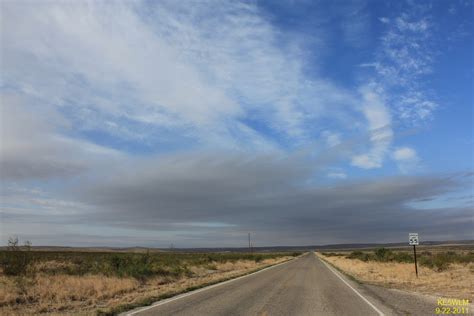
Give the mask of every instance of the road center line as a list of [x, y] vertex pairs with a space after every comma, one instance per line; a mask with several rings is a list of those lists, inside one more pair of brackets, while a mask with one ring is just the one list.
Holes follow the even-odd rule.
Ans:
[[242, 279], [248, 277], [255, 275], [259, 273], [293, 261], [302, 258], [296, 258], [264, 268], [255, 272], [238, 277], [225, 281], [208, 286], [186, 293], [181, 294], [171, 298], [159, 301], [149, 306], [140, 308], [137, 310], [123, 313], [123, 315], [128, 315], [126, 316], [134, 315], [139, 313], [171, 302], [177, 300], [199, 293], [210, 289]]
[[339, 275], [337, 271], [336, 271], [328, 264], [323, 260], [319, 258], [317, 259], [324, 263], [329, 270], [330, 270], [342, 281], [351, 289], [361, 298], [377, 312], [379, 316], [384, 316], [386, 315], [382, 312], [374, 305], [367, 299], [361, 294], [345, 280]]

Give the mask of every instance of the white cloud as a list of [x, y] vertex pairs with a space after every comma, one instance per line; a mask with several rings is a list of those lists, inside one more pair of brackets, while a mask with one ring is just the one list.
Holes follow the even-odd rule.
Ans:
[[[296, 36], [286, 38], [287, 45], [281, 45], [281, 38], [285, 36], [260, 15], [256, 6], [243, 3], [221, 4], [210, 1], [190, 6], [183, 2], [75, 2], [71, 3], [55, 2], [40, 5], [30, 2], [2, 2], [2, 23], [4, 27], [2, 42], [4, 80], [20, 93], [33, 97], [42, 105], [60, 106], [78, 129], [104, 131], [115, 136], [145, 142], [156, 137], [150, 130], [150, 126], [160, 129], [156, 133], [162, 137], [165, 132], [197, 140], [203, 144], [236, 146], [240, 137], [247, 138], [247, 146], [257, 147], [266, 139], [254, 131], [255, 138], [249, 139], [248, 128], [242, 128], [241, 118], [256, 118], [287, 138], [297, 141], [306, 137], [308, 120], [314, 121], [324, 109], [325, 114], [351, 102], [350, 94], [326, 80], [311, 79], [303, 74], [304, 64]], [[138, 124], [141, 128], [129, 128], [129, 124]]]
[[416, 122], [420, 122], [431, 118], [433, 112], [438, 106], [438, 104], [430, 100], [425, 96], [423, 92], [411, 90], [404, 95], [400, 96], [398, 104], [398, 108], [399, 114], [402, 119], [406, 121]]
[[333, 147], [339, 145], [341, 142], [341, 137], [340, 133], [334, 132], [327, 130], [325, 131], [323, 131], [321, 135], [325, 140], [327, 145], [331, 147]]
[[402, 15], [395, 20], [396, 25], [400, 31], [409, 31], [421, 33], [425, 32], [430, 26], [430, 25], [426, 18], [423, 18], [419, 20], [413, 21], [409, 21], [407, 15]]
[[[435, 53], [430, 47], [433, 25], [424, 8], [420, 9], [415, 3], [410, 12], [404, 12], [394, 17], [384, 17], [378, 18], [387, 29], [381, 39], [381, 46], [377, 52], [375, 61], [361, 64], [360, 67], [374, 67], [376, 74], [371, 83], [360, 90], [364, 100], [362, 110], [368, 122], [368, 128], [371, 134], [372, 148], [366, 153], [357, 155], [352, 158], [352, 165], [367, 169], [382, 167], [383, 161], [389, 150], [392, 142], [393, 134], [391, 123], [392, 114], [403, 123], [418, 124], [430, 119], [438, 106], [421, 83], [423, 77], [431, 73]], [[415, 168], [418, 162], [415, 151], [411, 159], [396, 159], [400, 170], [405, 173]], [[407, 149], [399, 150], [395, 156], [410, 153]]]
[[[429, 93], [424, 88], [422, 84], [422, 78], [431, 72], [435, 53], [430, 48], [431, 31], [433, 27], [429, 17], [425, 15], [420, 15], [415, 4], [411, 12], [402, 13], [392, 18], [384, 17], [378, 18], [386, 26], [386, 31], [381, 39], [381, 46], [376, 55], [375, 61], [361, 64], [360, 67], [374, 67], [376, 74], [361, 91], [364, 101], [362, 110], [367, 120], [372, 145], [368, 152], [354, 156], [352, 160], [352, 165], [367, 169], [382, 167], [384, 158], [390, 149], [393, 137], [392, 120], [392, 114], [403, 122], [410, 124], [418, 124], [431, 118], [438, 104], [428, 97]], [[417, 164], [413, 158], [409, 164], [407, 159], [403, 163], [399, 160], [399, 168], [405, 173]]]
[[347, 178], [347, 174], [343, 172], [331, 172], [327, 174], [328, 178], [335, 179], [345, 179]]
[[[205, 2], [191, 6], [182, 3], [163, 1], [151, 5], [140, 2], [76, 2], [66, 5], [60, 1], [40, 5], [24, 2], [2, 3], [4, 80], [14, 93], [25, 95], [32, 101], [29, 107], [55, 112], [80, 132], [98, 130], [114, 137], [135, 141], [152, 146], [158, 142], [186, 147], [189, 143], [197, 143], [200, 147], [260, 150], [277, 150], [284, 143], [296, 146], [311, 142], [315, 125], [321, 117], [333, 119], [336, 125], [322, 135], [329, 146], [339, 145], [349, 122], [361, 125], [357, 110], [364, 114], [371, 145], [367, 150], [352, 157], [352, 165], [367, 169], [381, 167], [393, 136], [390, 107], [404, 120], [421, 121], [430, 117], [437, 104], [416, 86], [395, 98], [391, 90], [396, 80], [405, 85], [430, 71], [431, 53], [419, 59], [418, 49], [426, 50], [425, 42], [431, 26], [430, 20], [403, 14], [393, 18], [379, 18], [387, 27], [377, 61], [362, 65], [375, 67], [379, 77], [356, 93], [340, 88], [314, 71], [309, 78], [304, 71], [306, 61], [296, 34], [287, 36], [263, 17], [255, 5], [243, 3], [224, 4]], [[354, 23], [360, 35], [367, 26], [364, 6], [357, 6], [353, 21], [345, 24], [348, 38], [357, 38], [350, 32]], [[56, 138], [48, 137], [49, 141], [72, 140], [56, 132]]]
[[398, 161], [411, 160], [417, 158], [417, 155], [415, 150], [411, 148], [407, 147], [400, 147], [395, 150], [393, 154], [394, 159]]
[[362, 47], [368, 43], [368, 39], [367, 34], [370, 28], [370, 18], [367, 12], [366, 7], [366, 3], [362, 2], [341, 2], [344, 9], [344, 14], [341, 25], [343, 36], [344, 41], [348, 44], [354, 47], [358, 48]]
[[[196, 68], [182, 60], [180, 47], [171, 43], [142, 21], [132, 5], [77, 2], [66, 5], [55, 2], [36, 6], [31, 3], [14, 3], [4, 4], [3, 22], [7, 31], [2, 39], [6, 63], [6, 78], [22, 88], [34, 87], [33, 93], [64, 103], [66, 98], [76, 97], [78, 102], [82, 105], [92, 102], [91, 106], [114, 115], [126, 116], [135, 119], [145, 114], [161, 115], [160, 124], [166, 124], [170, 117], [176, 115], [188, 122], [203, 124], [221, 115], [233, 115], [239, 112], [238, 107], [233, 101], [211, 86], [206, 78], [201, 75]], [[130, 106], [130, 101], [145, 103], [147, 107]], [[23, 62], [26, 67], [19, 67]], [[49, 80], [43, 80], [46, 75]]]
[[392, 156], [395, 161], [397, 164], [401, 172], [406, 173], [410, 172], [411, 171], [417, 167], [420, 160], [416, 152], [413, 148], [407, 147], [399, 147], [394, 150]]
[[428, 15], [420, 15], [415, 4], [412, 12], [403, 13], [393, 19], [379, 18], [388, 28], [382, 38], [381, 48], [378, 52], [374, 65], [379, 78], [380, 83], [384, 85], [389, 100], [394, 110], [403, 121], [413, 124], [417, 124], [431, 118], [434, 110], [439, 106], [426, 90], [422, 83], [424, 77], [432, 72], [432, 67], [436, 53], [431, 46], [431, 42], [433, 31], [433, 26]]
[[2, 180], [11, 179], [17, 180], [21, 179], [44, 178], [62, 176], [72, 176], [89, 169], [93, 167], [97, 168], [102, 164], [109, 164], [114, 161], [123, 158], [123, 155], [114, 150], [100, 146], [84, 141], [65, 136], [70, 129], [70, 125], [55, 111], [51, 109], [31, 109], [28, 105], [28, 99], [0, 93], [1, 132], [0, 153], [0, 172], [2, 176]]
[[370, 84], [359, 89], [363, 99], [362, 111], [364, 114], [368, 124], [368, 129], [370, 134], [371, 148], [367, 153], [357, 155], [352, 158], [352, 165], [366, 169], [380, 168], [382, 166], [384, 158], [392, 141], [393, 135], [390, 112], [385, 104], [383, 93], [380, 87], [378, 87], [374, 84]]

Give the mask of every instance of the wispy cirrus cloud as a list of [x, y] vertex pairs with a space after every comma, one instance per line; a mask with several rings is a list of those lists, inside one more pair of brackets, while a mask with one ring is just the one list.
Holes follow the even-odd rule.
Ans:
[[[111, 3], [77, 2], [66, 5], [54, 2], [39, 6], [27, 2], [2, 4], [4, 25], [11, 26], [3, 37], [4, 71], [4, 83], [9, 89], [33, 96], [42, 107], [54, 108], [69, 119], [80, 132], [101, 131], [111, 136], [143, 142], [153, 146], [159, 144], [158, 139], [167, 144], [198, 142], [202, 144], [222, 146], [259, 146], [263, 143], [272, 146], [286, 138], [293, 141], [304, 140], [308, 134], [308, 125], [328, 110], [354, 101], [351, 94], [325, 80], [307, 77], [303, 72], [303, 63], [298, 45], [279, 45], [281, 33], [260, 15], [256, 6], [239, 2], [225, 5], [210, 1], [191, 6], [167, 1], [154, 4], [118, 2]], [[262, 133], [260, 127], [273, 132]], [[272, 133], [280, 136], [271, 139]]]
[[377, 54], [376, 60], [374, 64], [379, 79], [386, 87], [394, 113], [403, 122], [411, 124], [417, 124], [431, 118], [434, 110], [439, 106], [431, 94], [422, 83], [422, 79], [431, 73], [437, 52], [434, 48], [433, 41], [433, 34], [435, 27], [430, 14], [430, 9], [422, 4], [418, 5], [414, 4], [409, 9], [394, 17], [384, 17], [380, 19], [387, 29], [381, 38], [381, 47]]
[[369, 84], [360, 89], [365, 104], [362, 108], [368, 124], [372, 147], [367, 153], [357, 155], [352, 158], [353, 165], [368, 169], [381, 167], [391, 147], [394, 133], [393, 121], [405, 125], [417, 125], [431, 118], [438, 105], [424, 86], [421, 79], [431, 73], [436, 53], [432, 47], [432, 34], [434, 26], [431, 21], [429, 8], [423, 5], [414, 4], [406, 10], [392, 17], [380, 17], [379, 21], [385, 28], [380, 39], [381, 44], [374, 57], [375, 61], [360, 65], [369, 68], [373, 67], [374, 71], [368, 79]]
[[393, 136], [393, 132], [391, 124], [391, 116], [388, 107], [387, 107], [383, 90], [376, 83], [372, 83], [360, 89], [360, 92], [363, 97], [362, 110], [367, 120], [370, 137], [371, 147], [367, 153], [357, 155], [352, 158], [352, 165], [366, 169], [380, 168], [383, 164], [385, 156], [391, 144]]
[[[309, 144], [321, 119], [336, 122], [335, 133], [340, 138], [349, 131], [347, 122], [365, 123], [360, 114], [365, 117], [372, 149], [365, 153], [356, 153], [352, 159], [353, 165], [368, 169], [381, 167], [391, 140], [391, 111], [399, 111], [398, 119], [428, 118], [437, 104], [426, 99], [422, 90], [414, 88], [402, 94], [396, 104], [391, 96], [395, 86], [392, 79], [397, 76], [404, 88], [416, 69], [422, 75], [430, 60], [420, 63], [414, 52], [430, 26], [426, 19], [414, 22], [405, 14], [385, 22], [389, 26], [375, 64], [378, 77], [357, 91], [342, 88], [314, 72], [309, 76], [304, 70], [305, 62], [300, 41], [295, 34], [285, 35], [260, 14], [258, 6], [240, 3], [225, 6], [211, 1], [191, 6], [167, 1], [150, 5], [139, 2], [94, 3], [78, 2], [67, 6], [53, 2], [38, 8], [28, 3], [3, 3], [4, 25], [20, 24], [6, 33], [3, 39], [5, 67], [4, 85], [8, 90], [28, 95], [32, 106], [45, 108], [62, 116], [71, 124], [79, 137], [96, 142], [98, 134], [113, 141], [99, 143], [124, 150], [124, 143], [139, 143], [149, 151], [163, 151], [189, 148], [193, 146], [225, 147], [233, 149], [272, 150]], [[354, 23], [366, 30], [368, 21], [365, 5], [359, 3], [353, 16]], [[357, 36], [347, 35], [350, 41], [355, 41]], [[384, 135], [379, 131], [383, 125]], [[409, 68], [398, 70], [401, 66]]]

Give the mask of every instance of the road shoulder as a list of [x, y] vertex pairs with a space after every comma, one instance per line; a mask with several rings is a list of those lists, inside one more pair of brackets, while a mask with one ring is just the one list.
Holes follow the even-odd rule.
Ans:
[[381, 286], [364, 283], [354, 277], [349, 275], [321, 257], [316, 255], [317, 258], [331, 267], [333, 272], [336, 273], [343, 278], [363, 296], [373, 304], [385, 315], [433, 315], [437, 306], [437, 297], [422, 294], [383, 287]]

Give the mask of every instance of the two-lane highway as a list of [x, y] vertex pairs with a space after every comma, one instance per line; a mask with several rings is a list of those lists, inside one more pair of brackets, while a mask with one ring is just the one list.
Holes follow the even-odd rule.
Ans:
[[337, 275], [327, 266], [316, 257], [314, 253], [310, 253], [299, 258], [286, 263], [255, 274], [186, 296], [168, 300], [146, 308], [130, 312], [128, 315], [274, 315], [383, 315], [378, 308]]

